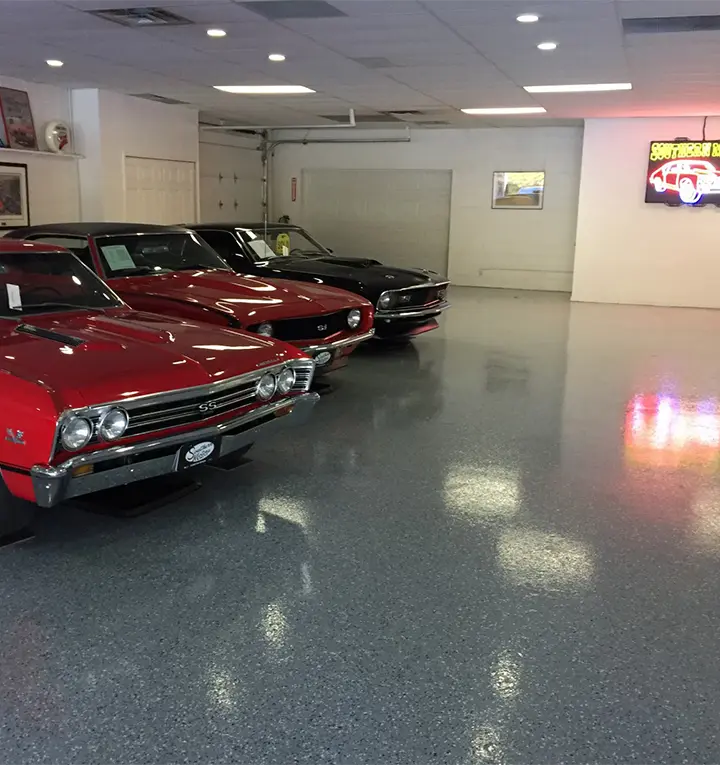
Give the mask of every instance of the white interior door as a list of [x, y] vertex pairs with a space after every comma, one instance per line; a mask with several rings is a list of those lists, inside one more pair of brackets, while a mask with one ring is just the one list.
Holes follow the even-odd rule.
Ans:
[[128, 156], [125, 160], [125, 205], [127, 221], [132, 222], [167, 224], [189, 223], [196, 221], [196, 165], [192, 162], [143, 158]]
[[374, 257], [389, 265], [427, 268], [443, 274], [447, 273], [452, 172], [448, 170], [402, 170], [306, 169], [302, 175], [302, 224], [321, 242], [343, 255]]

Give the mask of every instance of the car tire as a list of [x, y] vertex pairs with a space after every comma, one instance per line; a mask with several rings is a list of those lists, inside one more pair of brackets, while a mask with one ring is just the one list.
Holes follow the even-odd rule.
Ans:
[[690, 178], [684, 178], [679, 181], [678, 188], [679, 196], [682, 202], [686, 204], [694, 204], [701, 198], [702, 194]]
[[20, 499], [11, 494], [0, 476], [0, 547], [24, 529], [28, 528], [32, 523], [35, 512], [35, 506], [30, 503]]

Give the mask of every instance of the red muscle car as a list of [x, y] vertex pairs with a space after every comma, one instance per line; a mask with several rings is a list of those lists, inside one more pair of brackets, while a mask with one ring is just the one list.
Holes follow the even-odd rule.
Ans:
[[318, 374], [343, 366], [358, 344], [374, 335], [372, 303], [359, 296], [330, 286], [238, 275], [194, 232], [186, 228], [141, 224], [107, 223], [73, 223], [46, 225], [15, 229], [7, 236], [60, 245], [70, 250], [107, 282], [133, 308], [181, 318], [238, 328], [288, 342], [315, 358]]
[[715, 191], [720, 191], [720, 175], [714, 165], [710, 161], [690, 159], [668, 161], [650, 175], [649, 182], [657, 193], [664, 193], [668, 191], [675, 191], [684, 204], [696, 204], [705, 194]]
[[282, 342], [241, 331], [185, 320], [175, 320], [131, 310], [115, 293], [73, 255], [59, 247], [0, 239], [0, 510], [0, 536], [7, 531], [20, 498], [48, 508], [66, 499], [191, 467], [231, 454], [244, 453], [255, 440], [306, 420], [319, 396], [309, 391], [315, 363], [296, 348]]

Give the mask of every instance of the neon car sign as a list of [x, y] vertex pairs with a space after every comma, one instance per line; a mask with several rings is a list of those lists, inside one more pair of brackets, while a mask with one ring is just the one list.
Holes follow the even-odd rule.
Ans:
[[666, 142], [659, 141], [651, 143], [649, 157], [645, 199], [646, 203], [663, 203], [673, 205], [702, 205], [709, 204], [720, 205], [720, 141], [678, 141]]

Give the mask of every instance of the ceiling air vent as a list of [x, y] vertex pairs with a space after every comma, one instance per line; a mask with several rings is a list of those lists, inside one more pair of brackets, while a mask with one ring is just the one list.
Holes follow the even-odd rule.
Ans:
[[404, 119], [416, 117], [420, 116], [424, 116], [424, 112], [417, 110], [391, 110], [393, 111], [384, 112], [386, 115], [400, 119]]
[[189, 102], [179, 100], [155, 94], [147, 93], [142, 93], [138, 94], [129, 94], [133, 97], [165, 104], [174, 105], [189, 105]]
[[[377, 123], [398, 122], [402, 121], [389, 114], [359, 114], [355, 113], [355, 120], [356, 124], [371, 123]], [[321, 118], [340, 123], [347, 124], [348, 120], [348, 116], [346, 113], [341, 115], [321, 115]]]
[[654, 17], [640, 18], [626, 18], [622, 20], [624, 34], [657, 34], [720, 31], [720, 16], [716, 15], [701, 16]]
[[128, 27], [163, 26], [176, 26], [193, 24], [193, 22], [164, 8], [156, 7], [136, 7], [130, 8], [105, 9], [88, 11], [88, 13], [99, 18]]
[[274, 0], [270, 2], [263, 1], [257, 2], [240, 2], [241, 6], [270, 20], [293, 19], [314, 19], [344, 17], [348, 15], [324, 0]]

